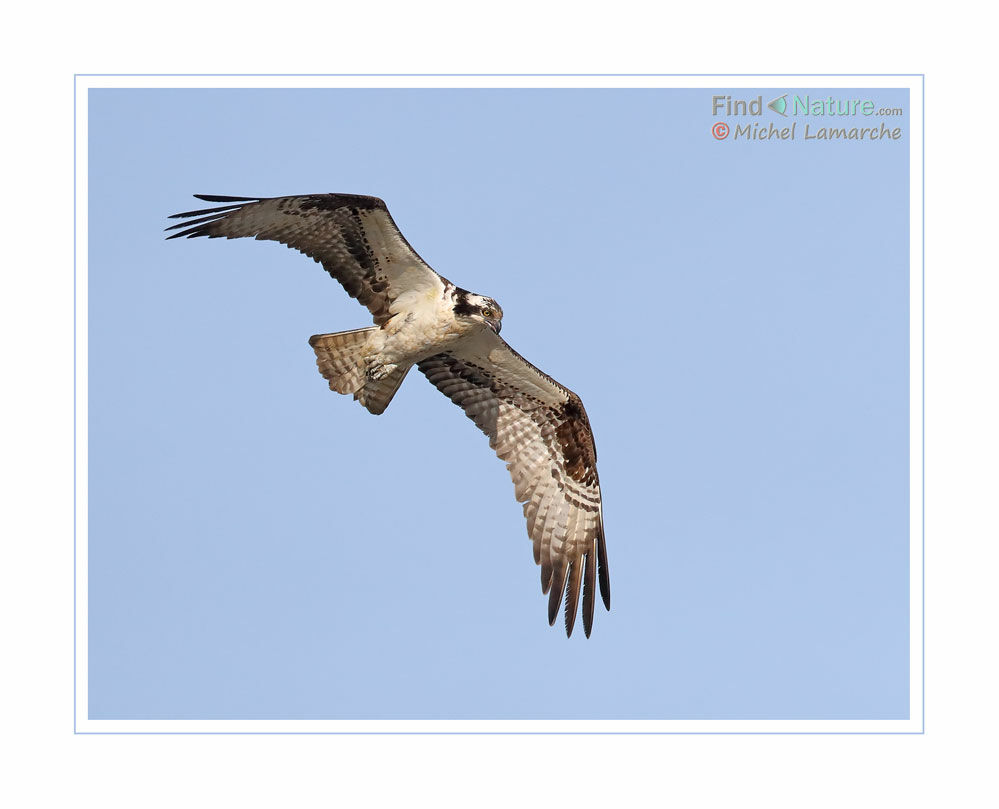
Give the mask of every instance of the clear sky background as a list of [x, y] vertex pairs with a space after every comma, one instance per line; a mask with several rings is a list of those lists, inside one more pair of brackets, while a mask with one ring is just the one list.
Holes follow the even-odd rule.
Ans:
[[[908, 714], [908, 142], [718, 142], [710, 135], [712, 93], [769, 99], [778, 92], [724, 90], [92, 91], [90, 103], [90, 424], [90, 718], [423, 718], [892, 719]], [[202, 206], [190, 193], [274, 196], [329, 191], [384, 197], [405, 236], [432, 266], [459, 285], [495, 297], [505, 309], [503, 336], [523, 355], [582, 396], [596, 433], [612, 587], [612, 612], [599, 608], [590, 640], [549, 626], [524, 521], [507, 472], [472, 422], [415, 371], [380, 418], [327, 389], [307, 342], [310, 334], [368, 326], [370, 316], [312, 261], [279, 245], [248, 240], [163, 241], [167, 214]], [[862, 90], [880, 106], [908, 107], [906, 92]]]

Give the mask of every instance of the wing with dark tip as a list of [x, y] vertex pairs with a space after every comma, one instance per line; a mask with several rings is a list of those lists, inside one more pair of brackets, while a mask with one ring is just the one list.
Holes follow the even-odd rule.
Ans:
[[313, 258], [355, 298], [369, 309], [379, 326], [410, 303], [408, 296], [443, 295], [446, 282], [418, 256], [399, 231], [382, 200], [375, 197], [344, 194], [318, 194], [273, 198], [253, 198], [195, 194], [198, 199], [225, 204], [176, 214], [171, 217], [186, 220], [166, 229], [177, 231], [167, 238], [206, 236], [232, 238], [249, 237], [280, 242]]
[[533, 366], [492, 331], [483, 331], [478, 337], [458, 343], [456, 349], [422, 360], [417, 366], [437, 388], [459, 406], [489, 438], [490, 445], [511, 471], [517, 500], [522, 503], [536, 563], [541, 566], [542, 591], [548, 594], [548, 622], [553, 625], [564, 597], [565, 632], [571, 636], [581, 595], [585, 636], [591, 633], [597, 584], [606, 609], [611, 603], [595, 446], [589, 422], [579, 397]]

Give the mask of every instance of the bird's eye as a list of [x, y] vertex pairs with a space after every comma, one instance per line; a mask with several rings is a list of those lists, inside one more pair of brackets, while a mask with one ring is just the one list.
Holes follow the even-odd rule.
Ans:
[[487, 318], [490, 318], [494, 316], [494, 310], [490, 308], [486, 308], [482, 310], [482, 315]]

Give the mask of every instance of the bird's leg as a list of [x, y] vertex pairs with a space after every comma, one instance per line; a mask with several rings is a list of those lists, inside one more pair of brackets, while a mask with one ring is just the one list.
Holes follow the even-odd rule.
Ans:
[[366, 375], [369, 380], [378, 381], [385, 378], [398, 368], [397, 364], [393, 363], [383, 363], [377, 360], [372, 360], [367, 364]]

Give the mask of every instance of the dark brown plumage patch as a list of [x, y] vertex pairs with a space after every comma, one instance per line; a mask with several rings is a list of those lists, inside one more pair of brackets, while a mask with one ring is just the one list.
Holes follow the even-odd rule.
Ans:
[[455, 293], [455, 302], [453, 309], [456, 316], [470, 316], [480, 311], [479, 307], [471, 303], [469, 299], [470, 293], [466, 290], [460, 288], [456, 288]]
[[387, 210], [387, 206], [382, 199], [371, 196], [348, 194], [318, 194], [303, 197], [299, 203], [302, 210], [334, 210], [352, 207], [359, 210]]
[[596, 453], [587, 417], [580, 400], [573, 394], [563, 407], [555, 433], [565, 459], [565, 468], [572, 479], [584, 485], [594, 485], [596, 481]]

